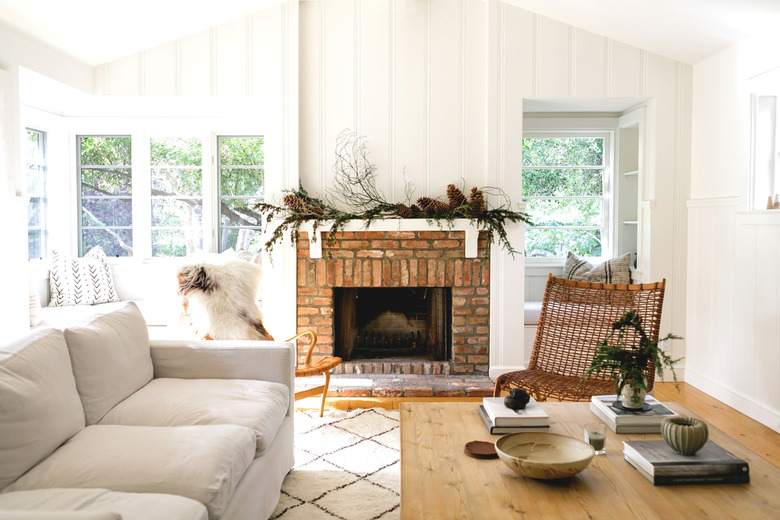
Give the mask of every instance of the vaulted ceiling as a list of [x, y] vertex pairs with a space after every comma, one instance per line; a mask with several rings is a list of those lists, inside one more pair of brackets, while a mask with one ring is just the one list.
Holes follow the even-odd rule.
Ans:
[[[257, 11], [284, 0], [136, 0], [126, 2], [99, 0], [0, 0], [0, 21], [27, 33], [91, 65], [107, 62]], [[502, 0], [537, 13], [685, 63], [694, 64], [743, 38], [780, 28], [780, 0]]]

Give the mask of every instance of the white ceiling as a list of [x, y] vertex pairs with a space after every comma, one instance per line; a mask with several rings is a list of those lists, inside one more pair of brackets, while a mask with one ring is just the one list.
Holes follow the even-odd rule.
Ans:
[[[283, 0], [133, 0], [125, 3], [108, 0], [0, 0], [0, 20], [92, 65], [103, 63], [146, 49], [262, 9]], [[557, 20], [690, 64], [694, 64], [747, 36], [777, 30], [780, 25], [780, 0], [503, 0], [518, 6]]]
[[119, 2], [115, 0], [0, 0], [0, 20], [11, 26], [69, 54], [90, 65], [105, 63], [176, 39], [242, 16], [259, 11], [270, 5], [281, 3], [282, 0], [132, 0]]
[[776, 33], [780, 27], [780, 0], [504, 0], [510, 3], [553, 19], [692, 65], [749, 36]]

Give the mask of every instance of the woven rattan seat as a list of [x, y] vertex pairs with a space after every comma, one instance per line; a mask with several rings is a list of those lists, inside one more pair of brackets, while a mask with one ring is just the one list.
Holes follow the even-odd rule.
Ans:
[[[554, 399], [576, 401], [587, 401], [594, 395], [614, 394], [615, 384], [609, 377], [596, 374], [581, 385], [581, 378], [590, 366], [597, 344], [606, 338], [614, 322], [632, 309], [641, 316], [644, 329], [649, 338], [658, 340], [665, 287], [665, 281], [646, 284], [606, 284], [579, 282], [550, 276], [547, 282], [531, 358], [527, 369], [503, 374], [496, 379], [494, 397], [513, 388], [523, 388], [538, 400]], [[656, 368], [649, 362], [647, 369], [648, 392], [652, 390]], [[626, 337], [626, 342], [630, 345], [639, 338]]]
[[320, 413], [320, 417], [323, 416], [330, 378], [330, 371], [342, 362], [342, 358], [338, 357], [326, 357], [317, 359], [312, 362], [312, 354], [317, 342], [317, 334], [311, 330], [305, 330], [286, 341], [291, 341], [305, 335], [311, 335], [311, 343], [307, 351], [304, 364], [295, 366], [295, 377], [309, 377], [321, 374], [324, 374], [324, 385], [300, 391], [295, 393], [295, 400], [322, 394]]

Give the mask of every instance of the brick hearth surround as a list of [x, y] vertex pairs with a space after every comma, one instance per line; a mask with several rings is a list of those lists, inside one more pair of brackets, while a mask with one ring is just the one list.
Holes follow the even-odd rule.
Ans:
[[[320, 337], [313, 357], [334, 354], [334, 287], [452, 287], [452, 357], [449, 361], [359, 360], [343, 363], [333, 373], [378, 374], [487, 374], [489, 367], [490, 262], [485, 256], [486, 238], [484, 232], [479, 234], [477, 258], [465, 258], [464, 232], [443, 230], [439, 231], [360, 231], [335, 233], [336, 244], [328, 244], [329, 233], [322, 233], [323, 258], [310, 258], [308, 237], [302, 232], [297, 243], [297, 330], [313, 329]], [[299, 360], [304, 358], [308, 346], [307, 339], [298, 344]]]

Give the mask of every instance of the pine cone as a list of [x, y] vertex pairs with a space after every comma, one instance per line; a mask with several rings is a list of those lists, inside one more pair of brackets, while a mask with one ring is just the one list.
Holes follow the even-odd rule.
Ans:
[[403, 218], [410, 218], [414, 217], [414, 213], [413, 210], [404, 204], [403, 203], [399, 203], [398, 205], [397, 203], [397, 211], [399, 215]]
[[447, 188], [447, 196], [449, 201], [449, 205], [450, 209], [456, 208], [464, 204], [467, 200], [465, 196], [460, 189], [453, 184], [449, 184]]
[[417, 204], [422, 211], [426, 213], [429, 213], [429, 209], [435, 200], [429, 197], [421, 197], [417, 199]]
[[470, 199], [469, 218], [477, 218], [483, 215], [486, 211], [486, 206], [483, 192], [475, 187], [471, 189]]
[[411, 207], [411, 210], [414, 216], [418, 215], [422, 213], [422, 210], [415, 204], [414, 203]]
[[283, 197], [283, 202], [286, 207], [294, 211], [303, 211], [306, 209], [306, 205], [302, 199], [296, 195], [292, 194], [288, 194]]
[[447, 204], [443, 202], [438, 200], [434, 200], [428, 210], [428, 214], [441, 214], [446, 213], [451, 209]]
[[305, 209], [310, 213], [312, 213], [320, 216], [324, 214], [324, 210], [318, 205], [305, 204]]

